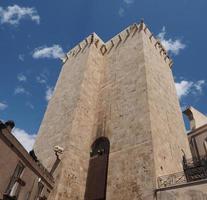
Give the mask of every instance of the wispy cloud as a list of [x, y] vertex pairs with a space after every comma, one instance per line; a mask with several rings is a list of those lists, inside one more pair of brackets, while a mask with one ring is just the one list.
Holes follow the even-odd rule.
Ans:
[[167, 28], [163, 27], [161, 32], [158, 35], [158, 40], [159, 38], [161, 42], [164, 47], [165, 47], [166, 51], [167, 51], [175, 55], [177, 55], [181, 52], [180, 51], [186, 48], [186, 46], [180, 39], [176, 39], [174, 40], [170, 38], [168, 39], [166, 39], [166, 29]]
[[36, 81], [40, 84], [45, 84], [47, 87], [47, 83], [49, 74], [49, 72], [45, 70], [42, 72], [37, 76], [36, 77]]
[[203, 89], [204, 83], [205, 85], [205, 80], [200, 80], [195, 83], [197, 84], [194, 84], [195, 89], [199, 92], [201, 93]]
[[12, 132], [13, 134], [17, 139], [25, 148], [28, 152], [31, 150], [32, 150], [35, 140], [36, 136], [35, 134], [30, 134], [25, 131], [25, 130], [18, 128], [14, 128]]
[[45, 46], [39, 47], [34, 50], [33, 55], [32, 53], [33, 58], [37, 59], [42, 58], [51, 58], [55, 59], [60, 58], [64, 56], [64, 53], [62, 47], [56, 44], [50, 47]]
[[17, 77], [18, 81], [22, 82], [26, 82], [27, 81], [27, 77], [23, 74], [18, 74]]
[[18, 58], [20, 61], [24, 61], [24, 54], [20, 54], [19, 53]]
[[43, 77], [41, 76], [37, 76], [36, 79], [37, 82], [41, 84], [46, 84], [47, 80]]
[[120, 7], [118, 13], [120, 17], [123, 17], [125, 12], [124, 8]]
[[181, 99], [186, 96], [190, 94], [194, 94], [197, 95], [202, 93], [203, 87], [205, 83], [205, 81], [204, 80], [200, 80], [195, 82], [191, 81], [183, 80], [179, 82], [177, 82], [175, 83], [177, 94], [179, 98], [180, 99]]
[[9, 106], [7, 104], [0, 102], [0, 110], [4, 110]]
[[15, 88], [14, 93], [15, 95], [24, 94], [29, 95], [29, 92], [25, 90], [25, 88], [21, 86], [19, 86]]
[[46, 101], [48, 101], [52, 98], [54, 90], [52, 87], [47, 87], [46, 94], [45, 92], [45, 97]]
[[134, 3], [134, 0], [122, 0], [125, 2], [123, 3], [130, 4]]
[[136, 1], [134, 0], [123, 0], [120, 7], [119, 6], [118, 14], [120, 17], [124, 17], [126, 10]]
[[1, 7], [0, 8], [0, 23], [2, 24], [6, 23], [12, 25], [18, 25], [22, 19], [27, 19], [27, 18], [37, 23], [38, 25], [40, 22], [40, 17], [37, 12], [35, 8], [31, 7], [21, 7], [17, 5], [13, 5], [5, 8]]
[[29, 102], [26, 102], [26, 106], [33, 110], [35, 108], [33, 104]]
[[49, 86], [48, 81], [49, 72], [46, 70], [45, 70], [41, 73], [40, 74], [40, 75], [36, 77], [36, 81], [40, 84], [43, 84], [41, 85], [45, 86], [45, 100], [48, 101], [52, 98], [53, 93], [54, 89], [53, 87]]

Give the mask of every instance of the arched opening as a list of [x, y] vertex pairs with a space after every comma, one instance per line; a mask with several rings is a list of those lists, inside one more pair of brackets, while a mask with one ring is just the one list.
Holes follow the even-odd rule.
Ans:
[[87, 178], [85, 196], [85, 200], [105, 200], [106, 198], [107, 175], [108, 167], [108, 161], [110, 148], [110, 144], [109, 140], [105, 137], [101, 137], [97, 139], [96, 139], [94, 143], [92, 144], [91, 148], [89, 165]]

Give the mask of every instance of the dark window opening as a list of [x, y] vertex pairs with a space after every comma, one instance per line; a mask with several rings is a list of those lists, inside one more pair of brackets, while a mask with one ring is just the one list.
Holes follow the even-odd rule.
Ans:
[[11, 180], [10, 178], [10, 182], [4, 195], [6, 200], [6, 196], [8, 198], [18, 199], [19, 194], [22, 186], [25, 186], [25, 183], [21, 178], [22, 175], [24, 170], [24, 165], [20, 162], [19, 162], [16, 167], [13, 174]]

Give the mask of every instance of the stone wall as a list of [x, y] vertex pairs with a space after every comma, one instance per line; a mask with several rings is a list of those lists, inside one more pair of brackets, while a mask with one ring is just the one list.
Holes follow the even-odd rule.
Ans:
[[178, 186], [174, 188], [168, 189], [162, 191], [158, 191], [156, 196], [156, 200], [206, 200], [207, 198], [207, 185], [206, 180], [202, 181], [198, 181], [198, 182], [191, 185], [192, 184], [187, 184]]
[[155, 38], [151, 37], [150, 40], [151, 33], [146, 27], [145, 32], [143, 39], [144, 48], [145, 62], [147, 85], [146, 87], [147, 91], [147, 96], [149, 107], [151, 130], [153, 145], [153, 155], [155, 164], [156, 176], [157, 177], [162, 175], [174, 173], [178, 171], [182, 171], [182, 162], [183, 150], [187, 158], [190, 158], [191, 156], [188, 140], [185, 131], [184, 124], [180, 107], [178, 99], [176, 92], [173, 76], [171, 69], [167, 60], [167, 55], [161, 44], [156, 42]]
[[133, 35], [135, 30], [131, 29], [130, 36], [125, 40], [127, 32], [124, 31], [118, 35], [122, 38], [122, 40], [119, 45], [119, 37], [117, 36], [113, 37], [114, 44], [119, 46], [112, 49], [110, 53], [106, 55], [107, 64], [105, 70], [105, 77], [102, 90], [102, 107], [103, 111], [101, 115], [105, 114], [105, 131], [103, 134], [109, 138], [111, 145], [108, 176], [107, 195], [107, 199], [115, 200], [134, 199], [152, 199], [152, 193], [155, 183], [152, 140], [151, 139], [149, 106], [147, 100], [147, 91], [146, 72], [143, 47], [143, 32], [139, 30]]
[[64, 64], [53, 95], [46, 112], [35, 145], [35, 151], [44, 164], [49, 167], [54, 159], [53, 146], [58, 145], [66, 148], [62, 159], [62, 163], [56, 173], [56, 187], [51, 195], [51, 199], [79, 199], [83, 199], [84, 195], [89, 159], [90, 146], [99, 136], [106, 136], [110, 142], [110, 148], [107, 189], [107, 199], [112, 200], [140, 199], [145, 200], [153, 199], [157, 176], [176, 172], [181, 170], [182, 148], [188, 157], [190, 153], [187, 137], [184, 133], [184, 126], [172, 75], [171, 68], [172, 62], [168, 56], [159, 53], [164, 51], [162, 47], [156, 47], [158, 43], [145, 25], [141, 23], [132, 25], [106, 43], [102, 42], [95, 34], [87, 38], [69, 52], [64, 60]]
[[[50, 102], [38, 135], [36, 143], [34, 148], [38, 156], [48, 168], [52, 164], [53, 148], [56, 144], [64, 148], [64, 154], [62, 159], [62, 163], [56, 172], [56, 187], [51, 195], [51, 199], [83, 199], [85, 188], [90, 152], [90, 147], [93, 141], [94, 136], [96, 132], [97, 108], [98, 96], [100, 88], [100, 83], [103, 73], [104, 62], [102, 54], [97, 49], [95, 45], [92, 45], [82, 48], [77, 56], [73, 53], [64, 65], [56, 86], [53, 97]], [[94, 34], [94, 40], [100, 39]], [[48, 148], [44, 148], [46, 144]]]

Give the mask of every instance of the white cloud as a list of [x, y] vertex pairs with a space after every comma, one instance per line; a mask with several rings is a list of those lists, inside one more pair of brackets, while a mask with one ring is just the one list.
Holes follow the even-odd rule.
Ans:
[[182, 80], [181, 82], [175, 83], [177, 94], [179, 98], [180, 99], [185, 96], [188, 95], [192, 87], [193, 83], [194, 82], [190, 82], [188, 81]]
[[32, 56], [34, 56], [32, 57], [36, 59], [43, 58], [53, 58], [55, 59], [60, 58], [64, 56], [64, 53], [62, 47], [56, 44], [50, 47], [45, 46], [39, 47], [35, 49]]
[[195, 82], [185, 80], [181, 80], [183, 81], [177, 82], [175, 83], [177, 94], [179, 98], [180, 99], [181, 99], [186, 96], [190, 94], [195, 94], [197, 95], [202, 93], [203, 85], [204, 87], [205, 82], [204, 80], [200, 80]]
[[24, 54], [19, 54], [18, 56], [19, 60], [24, 61]]
[[28, 103], [27, 101], [26, 106], [33, 110], [35, 108], [33, 104], [29, 102]]
[[46, 84], [47, 82], [47, 81], [44, 77], [38, 76], [37, 75], [36, 80], [37, 82], [41, 84]]
[[118, 13], [120, 17], [123, 17], [125, 12], [125, 10], [121, 7], [120, 6]]
[[21, 20], [25, 18], [29, 18], [30, 19], [38, 24], [40, 23], [40, 17], [37, 12], [35, 8], [31, 7], [21, 7], [17, 5], [12, 5], [14, 6], [9, 6], [6, 8], [0, 7], [0, 20], [1, 24], [7, 23], [11, 25], [18, 25], [20, 21]]
[[166, 34], [166, 30], [165, 27], [163, 27], [161, 32], [158, 34], [158, 38], [159, 38], [163, 46], [165, 47], [166, 51], [167, 51], [175, 55], [177, 55], [181, 52], [179, 51], [182, 50], [187, 46], [179, 39], [176, 39], [174, 40], [170, 38], [171, 39], [167, 39], [165, 38]]
[[0, 102], [0, 110], [4, 110], [9, 106], [7, 104]]
[[41, 84], [46, 84], [47, 86], [47, 84], [49, 73], [48, 71], [42, 71], [44, 72], [40, 73], [40, 75], [36, 77], [36, 81]]
[[47, 88], [45, 96], [46, 101], [49, 101], [52, 97], [54, 89], [51, 87], [47, 87]]
[[25, 130], [18, 128], [14, 128], [12, 131], [13, 134], [17, 139], [24, 147], [28, 152], [31, 150], [32, 150], [35, 140], [36, 136], [35, 134], [30, 134], [25, 131]]
[[129, 4], [135, 3], [134, 2], [134, 0], [124, 0], [124, 3]]
[[26, 76], [22, 74], [18, 74], [17, 77], [17, 79], [21, 82], [26, 82], [27, 81], [27, 77]]
[[201, 80], [197, 81], [194, 85], [197, 91], [202, 92], [202, 89], [204, 88], [202, 88], [205, 83], [205, 80]]
[[29, 92], [25, 90], [26, 89], [21, 86], [17, 86], [19, 87], [15, 88], [14, 93], [16, 95], [21, 94], [25, 94], [29, 95]]

